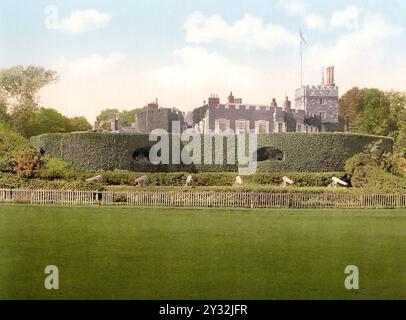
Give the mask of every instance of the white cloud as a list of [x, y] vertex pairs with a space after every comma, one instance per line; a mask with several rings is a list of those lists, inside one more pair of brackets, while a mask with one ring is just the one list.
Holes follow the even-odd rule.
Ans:
[[313, 53], [314, 59], [330, 60], [331, 62], [338, 61], [347, 62], [353, 64], [358, 63], [363, 64], [364, 60], [356, 60], [361, 58], [366, 60], [365, 62], [375, 58], [383, 57], [385, 49], [382, 41], [401, 35], [402, 29], [389, 23], [381, 15], [366, 15], [361, 26], [358, 30], [343, 35], [338, 38], [334, 46], [327, 47], [316, 45], [309, 50]]
[[359, 20], [360, 10], [358, 7], [351, 5], [345, 8], [345, 9], [337, 11], [334, 13], [331, 19], [331, 25], [335, 27], [344, 27], [350, 30], [358, 28], [359, 24]]
[[391, 74], [388, 69], [398, 70], [395, 65], [397, 62], [387, 59], [388, 55], [387, 41], [401, 35], [403, 31], [400, 27], [394, 25], [386, 21], [384, 17], [380, 15], [366, 15], [360, 24], [359, 29], [349, 32], [338, 37], [336, 41], [333, 45], [329, 46], [322, 44], [316, 44], [304, 50], [305, 64], [308, 69], [312, 68], [312, 74], [321, 66], [334, 64], [340, 74], [341, 82], [346, 82], [349, 86], [356, 85], [371, 85], [380, 86], [383, 88], [391, 87], [395, 88], [399, 86], [399, 83], [393, 82], [394, 78], [388, 78], [385, 76]]
[[48, 24], [47, 28], [55, 30], [62, 32], [71, 33], [81, 33], [96, 29], [105, 27], [110, 23], [111, 19], [111, 15], [106, 13], [101, 12], [95, 9], [90, 9], [86, 10], [77, 10], [73, 11], [70, 15], [60, 20], [56, 19], [56, 22], [52, 24]]
[[231, 24], [227, 23], [222, 17], [218, 15], [206, 16], [199, 12], [195, 12], [185, 20], [184, 27], [186, 31], [186, 36], [185, 40], [190, 43], [198, 44], [209, 43], [215, 41], [223, 41], [230, 44], [239, 45], [246, 47], [253, 47], [271, 50], [279, 46], [292, 46], [297, 44], [297, 35], [280, 26], [271, 23], [265, 24], [261, 18], [247, 14], [242, 19], [238, 20]]
[[311, 29], [324, 29], [326, 24], [325, 20], [322, 16], [315, 14], [306, 14], [304, 17], [305, 22], [307, 26]]
[[219, 89], [225, 86], [227, 87], [240, 85], [249, 86], [255, 86], [258, 79], [259, 75], [254, 69], [231, 62], [224, 56], [214, 52], [210, 52], [206, 49], [201, 47], [194, 47], [188, 46], [174, 51], [173, 56], [179, 61], [174, 64], [150, 71], [148, 75], [152, 80], [152, 82], [156, 82], [160, 85], [167, 88], [174, 88], [183, 90], [188, 89], [193, 89], [201, 87], [210, 87]]
[[72, 76], [84, 77], [90, 75], [100, 74], [107, 71], [112, 69], [124, 60], [126, 59], [126, 54], [119, 52], [113, 52], [108, 55], [104, 56], [98, 54], [94, 54], [87, 56], [82, 57], [72, 60], [66, 59], [65, 57], [61, 57], [54, 67], [58, 70], [62, 73]]
[[290, 1], [284, 0], [280, 1], [280, 5], [292, 16], [298, 16], [302, 18], [308, 28], [313, 29], [323, 30], [326, 26], [326, 21], [324, 17], [318, 14], [314, 13], [308, 11], [305, 3], [298, 1]]

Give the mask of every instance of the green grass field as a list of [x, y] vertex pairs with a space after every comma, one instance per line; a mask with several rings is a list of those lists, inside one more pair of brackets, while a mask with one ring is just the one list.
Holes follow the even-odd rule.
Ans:
[[[365, 299], [406, 299], [406, 210], [344, 210], [186, 209], [140, 208], [27, 206], [23, 205], [0, 205], [0, 298], [5, 299], [294, 299]], [[60, 290], [48, 290], [44, 289], [45, 265], [58, 265], [60, 274]], [[357, 265], [360, 273], [360, 289], [348, 291], [344, 288], [345, 267], [351, 264]]]

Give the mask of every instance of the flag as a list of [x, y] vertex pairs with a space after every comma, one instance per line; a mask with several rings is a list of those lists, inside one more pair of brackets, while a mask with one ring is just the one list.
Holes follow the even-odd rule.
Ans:
[[307, 44], [306, 40], [305, 40], [303, 35], [301, 31], [301, 29], [299, 32], [301, 41], [306, 44]]

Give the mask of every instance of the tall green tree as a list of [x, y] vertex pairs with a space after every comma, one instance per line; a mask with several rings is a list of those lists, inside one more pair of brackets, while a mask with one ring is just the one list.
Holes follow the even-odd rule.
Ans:
[[362, 133], [371, 134], [382, 135], [387, 136], [390, 132], [390, 128], [394, 125], [389, 117], [390, 111], [390, 102], [388, 98], [383, 91], [375, 88], [367, 88], [363, 90], [363, 96], [361, 108], [359, 115], [356, 122], [357, 131]]
[[58, 80], [57, 72], [50, 70], [46, 70], [45, 68], [37, 66], [16, 66], [14, 67], [0, 70], [0, 90], [5, 93], [7, 98], [11, 98], [13, 102], [11, 106], [11, 117], [12, 123], [17, 130], [27, 136], [25, 129], [25, 125], [34, 112], [38, 110], [38, 91], [45, 86]]
[[64, 116], [55, 109], [47, 108], [41, 108], [40, 110], [32, 114], [26, 124], [25, 129], [26, 136], [29, 137], [46, 133], [64, 133], [71, 132], [72, 130], [70, 119]]
[[92, 129], [92, 126], [85, 117], [74, 117], [69, 120], [71, 129], [71, 131], [88, 131]]
[[135, 122], [137, 112], [138, 112], [143, 109], [133, 109], [131, 110], [123, 110], [118, 114], [119, 122], [120, 126], [125, 127], [132, 127]]
[[356, 124], [359, 114], [359, 113], [362, 108], [363, 98], [363, 90], [358, 88], [359, 87], [354, 87], [346, 92], [340, 99], [339, 104], [339, 116], [340, 118], [346, 126], [348, 131], [354, 131], [356, 128]]
[[100, 123], [102, 129], [106, 130], [110, 130], [111, 126], [111, 121], [114, 117], [118, 117], [120, 113], [119, 109], [115, 108], [108, 108], [101, 111], [97, 118]]

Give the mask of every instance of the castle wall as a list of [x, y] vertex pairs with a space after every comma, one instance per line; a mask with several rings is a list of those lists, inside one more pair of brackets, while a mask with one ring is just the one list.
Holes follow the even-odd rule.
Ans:
[[276, 130], [274, 121], [284, 122], [284, 113], [282, 108], [265, 106], [256, 106], [233, 104], [228, 104], [224, 105], [220, 104], [221, 105], [209, 106], [209, 128], [214, 131], [215, 129], [215, 121], [219, 119], [225, 119], [229, 120], [229, 128], [234, 131], [236, 131], [236, 121], [241, 120], [245, 120], [249, 121], [249, 130], [255, 131], [257, 121], [265, 121], [269, 123], [269, 132], [273, 132]]
[[338, 106], [339, 102], [338, 93], [338, 88], [335, 86], [320, 85], [318, 86], [305, 86], [301, 88], [296, 90], [295, 97], [295, 107], [298, 108], [304, 109], [306, 113], [310, 116], [321, 116], [322, 123], [338, 123]]

